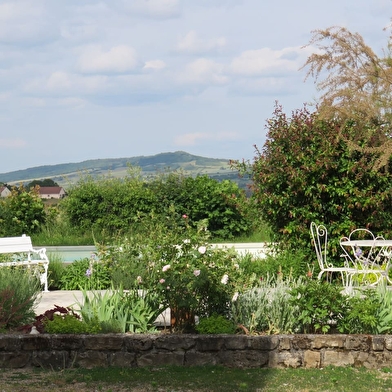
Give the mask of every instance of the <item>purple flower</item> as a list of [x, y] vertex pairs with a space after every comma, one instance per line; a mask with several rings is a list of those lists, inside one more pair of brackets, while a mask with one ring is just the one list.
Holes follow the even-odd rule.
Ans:
[[89, 278], [91, 276], [92, 272], [90, 269], [87, 269], [85, 275], [86, 276]]

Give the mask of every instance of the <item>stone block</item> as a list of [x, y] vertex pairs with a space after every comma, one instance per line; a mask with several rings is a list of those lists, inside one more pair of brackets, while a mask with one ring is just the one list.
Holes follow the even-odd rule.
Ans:
[[84, 347], [84, 340], [80, 335], [76, 335], [70, 334], [68, 335], [53, 335], [52, 338], [51, 348], [54, 350], [75, 350], [80, 349]]
[[234, 336], [227, 337], [225, 340], [225, 348], [228, 350], [242, 350], [247, 348], [248, 346], [249, 340], [247, 336], [239, 335], [232, 335]]
[[30, 351], [30, 353], [14, 351], [15, 352], [1, 352], [0, 355], [0, 368], [21, 368], [32, 365], [31, 364], [31, 358], [32, 354]]
[[22, 350], [26, 351], [41, 350], [50, 350], [52, 347], [52, 335], [47, 334], [43, 334], [41, 335], [27, 335], [23, 336], [22, 341]]
[[99, 351], [108, 350], [121, 350], [124, 341], [122, 334], [100, 334], [98, 335], [86, 335], [84, 338], [84, 345], [87, 350], [95, 350]]
[[102, 352], [94, 350], [90, 350], [83, 352], [78, 352], [74, 359], [74, 364], [82, 368], [90, 369], [99, 367], [103, 368], [109, 366], [108, 356], [106, 352]]
[[202, 352], [207, 351], [219, 351], [223, 348], [225, 344], [225, 340], [224, 338], [220, 336], [206, 335], [200, 335], [196, 341], [196, 348], [197, 350]]
[[291, 346], [291, 341], [292, 337], [285, 335], [281, 335], [279, 341], [279, 347], [278, 345], [279, 350], [290, 350]]
[[343, 348], [345, 343], [346, 335], [314, 335], [313, 340], [311, 347], [314, 349], [331, 348]]
[[[280, 342], [279, 336], [275, 336], [271, 335], [272, 336], [251, 336], [247, 337], [247, 347], [253, 350], [267, 350], [265, 351], [273, 350], [277, 348]], [[227, 343], [226, 346], [227, 348]]]
[[241, 350], [231, 351], [222, 351], [217, 354], [220, 360], [220, 364], [227, 367], [240, 368], [259, 368], [268, 366], [269, 354], [267, 351], [247, 350]]
[[385, 336], [384, 340], [385, 342], [385, 348], [390, 351], [392, 351], [392, 336]]
[[151, 350], [153, 347], [153, 343], [156, 338], [149, 335], [127, 335], [122, 339], [124, 339], [124, 343], [125, 347], [126, 350], [132, 352], [141, 352]]
[[32, 366], [41, 367], [46, 369], [59, 370], [65, 369], [70, 366], [69, 353], [66, 351], [37, 351], [33, 353], [32, 360]]
[[191, 351], [187, 351], [185, 354], [184, 361], [184, 365], [187, 366], [196, 366], [217, 365], [221, 365], [220, 360], [216, 354], [216, 353], [207, 352], [199, 353], [201, 352]]
[[347, 350], [358, 350], [368, 352], [371, 346], [371, 337], [367, 335], [346, 335], [345, 343], [344, 348]]
[[312, 337], [309, 335], [293, 335], [291, 342], [292, 348], [296, 350], [301, 350], [310, 349], [312, 344]]
[[303, 362], [300, 352], [280, 351], [282, 352], [272, 351], [268, 353], [269, 355], [268, 367], [273, 368], [298, 368], [302, 366]]
[[125, 352], [115, 352], [110, 354], [108, 358], [110, 367], [111, 366], [123, 368], [130, 368], [135, 367], [137, 366], [136, 359], [136, 355], [135, 353]]
[[196, 345], [196, 339], [201, 338], [196, 335], [164, 335], [162, 336], [158, 336], [153, 342], [153, 346], [158, 349], [163, 349], [171, 351], [180, 350], [188, 350]]
[[372, 350], [375, 351], [383, 351], [384, 349], [384, 345], [385, 341], [384, 337], [379, 335], [374, 335], [376, 336], [372, 336], [371, 345]]
[[137, 366], [140, 367], [146, 367], [146, 366], [150, 367], [173, 366], [183, 366], [184, 364], [185, 352], [172, 352], [166, 351], [168, 352], [150, 352], [143, 354], [136, 358]]
[[21, 347], [21, 340], [18, 335], [0, 335], [0, 352], [3, 351], [16, 351], [20, 349]]
[[325, 351], [322, 356], [321, 359], [321, 367], [332, 366], [353, 366], [354, 364], [354, 358], [353, 354], [349, 351]]
[[318, 351], [306, 350], [304, 353], [304, 367], [309, 368], [318, 368], [320, 367], [321, 359], [321, 355], [320, 351]]

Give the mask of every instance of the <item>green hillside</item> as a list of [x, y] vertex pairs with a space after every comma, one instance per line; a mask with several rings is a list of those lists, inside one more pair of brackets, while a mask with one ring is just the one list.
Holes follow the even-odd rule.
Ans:
[[126, 158], [101, 159], [87, 160], [82, 162], [40, 166], [6, 173], [0, 173], [0, 182], [10, 184], [15, 184], [48, 178], [52, 179], [60, 185], [65, 187], [76, 182], [82, 174], [89, 174], [93, 176], [102, 176], [110, 174], [117, 177], [122, 177], [126, 175], [130, 165], [136, 167], [140, 167], [143, 175], [150, 175], [160, 171], [170, 170], [169, 171], [181, 170], [190, 175], [206, 174], [213, 178], [220, 180], [225, 179], [230, 179], [244, 184], [247, 182], [238, 178], [238, 174], [229, 167], [229, 160], [210, 158], [192, 155], [183, 151], [156, 154], [152, 156], [142, 156]]

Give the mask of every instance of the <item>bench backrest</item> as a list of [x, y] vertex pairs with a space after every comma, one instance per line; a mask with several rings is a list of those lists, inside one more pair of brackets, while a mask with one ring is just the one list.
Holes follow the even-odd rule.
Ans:
[[31, 237], [29, 236], [24, 235], [20, 237], [6, 237], [0, 238], [0, 254], [12, 253], [27, 252], [31, 251], [32, 249], [32, 244]]

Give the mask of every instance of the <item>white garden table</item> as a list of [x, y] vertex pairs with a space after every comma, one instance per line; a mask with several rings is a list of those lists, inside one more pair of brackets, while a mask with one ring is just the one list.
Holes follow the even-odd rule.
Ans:
[[[370, 231], [363, 229], [357, 229], [348, 237], [344, 237], [340, 240], [340, 244], [347, 259], [350, 260], [355, 270], [350, 272], [353, 275], [361, 275], [364, 280], [368, 281], [369, 285], [374, 286], [384, 281], [392, 285], [392, 280], [389, 276], [389, 269], [391, 268], [392, 248], [392, 240], [387, 240], [381, 237], [375, 237]], [[364, 239], [356, 239], [352, 234], [359, 231], [365, 231], [372, 238]], [[373, 279], [368, 277], [373, 276]]]

